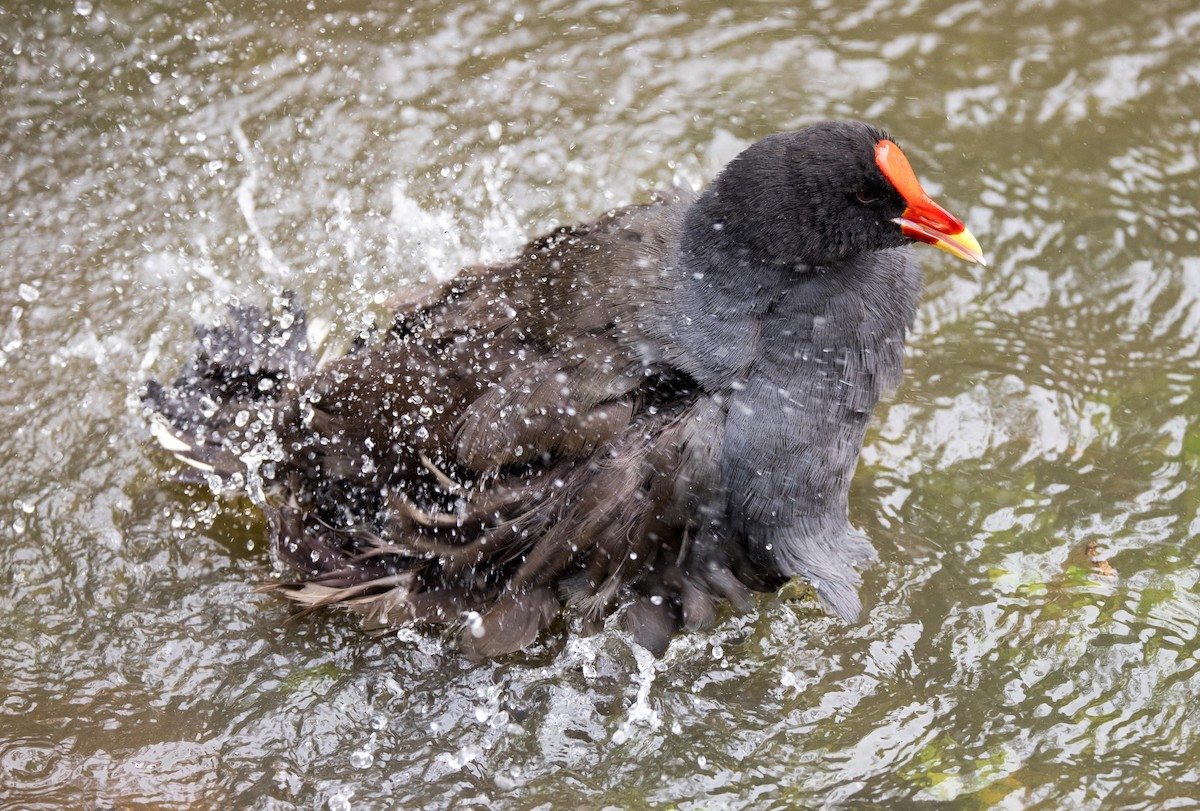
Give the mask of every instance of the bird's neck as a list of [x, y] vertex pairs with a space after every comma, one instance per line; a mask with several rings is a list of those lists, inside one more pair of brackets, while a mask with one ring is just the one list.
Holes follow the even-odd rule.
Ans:
[[734, 247], [723, 249], [688, 227], [667, 272], [674, 276], [671, 300], [664, 303], [667, 342], [673, 347], [674, 360], [711, 392], [726, 391], [765, 371], [807, 379], [820, 364], [835, 362], [851, 364], [847, 373], [876, 389], [894, 387], [899, 381], [904, 336], [914, 317], [921, 284], [920, 271], [908, 247], [858, 255], [828, 267], [761, 260]]

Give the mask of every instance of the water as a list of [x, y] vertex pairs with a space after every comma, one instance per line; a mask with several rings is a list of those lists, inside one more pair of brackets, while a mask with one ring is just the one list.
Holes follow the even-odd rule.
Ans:
[[[707, 808], [882, 807], [939, 799], [956, 808], [1200, 808], [1199, 644], [1200, 414], [1200, 12], [1193, 3], [931, 3], [683, 5], [633, 14], [623, 3], [259, 4], [7, 3], [0, 17], [0, 519], [0, 715], [0, 794], [4, 807], [521, 808]], [[638, 198], [676, 177], [697, 184], [756, 136], [826, 118], [854, 116], [883, 124], [900, 140], [932, 195], [969, 223], [993, 264], [984, 271], [925, 250], [929, 281], [903, 390], [879, 411], [853, 494], [853, 520], [873, 538], [883, 561], [866, 574], [866, 621], [850, 627], [823, 615], [796, 589], [652, 659], [615, 631], [588, 640], [554, 641], [500, 663], [472, 664], [418, 631], [370, 638], [337, 613], [288, 623], [289, 607], [250, 588], [271, 575], [261, 523], [250, 508], [168, 482], [169, 462], [151, 450], [133, 392], [144, 377], [174, 373], [188, 348], [193, 319], [212, 317], [231, 293], [265, 300], [283, 286], [298, 290], [341, 340], [386, 311], [386, 294], [422, 272], [444, 277], [466, 262], [502, 257], [528, 236]]]

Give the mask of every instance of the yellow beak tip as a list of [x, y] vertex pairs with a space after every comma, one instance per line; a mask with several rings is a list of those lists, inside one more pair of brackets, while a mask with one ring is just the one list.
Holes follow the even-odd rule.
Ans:
[[981, 247], [976, 239], [965, 227], [958, 235], [941, 235], [935, 246], [943, 249], [967, 261], [976, 263], [986, 268], [988, 263], [982, 252]]

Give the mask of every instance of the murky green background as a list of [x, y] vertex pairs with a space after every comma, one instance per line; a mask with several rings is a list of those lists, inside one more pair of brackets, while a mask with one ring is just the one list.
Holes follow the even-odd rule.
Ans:
[[[9, 3], [0, 10], [0, 806], [7, 807], [508, 808], [894, 808], [925, 799], [957, 808], [1200, 808], [1200, 491], [1200, 5], [1183, 2], [943, 2], [651, 4], [636, 12], [625, 2], [384, 3]], [[172, 376], [188, 350], [193, 319], [214, 317], [230, 294], [261, 300], [288, 286], [350, 335], [403, 279], [505, 254], [528, 236], [636, 199], [675, 177], [699, 184], [749, 140], [832, 116], [879, 122], [899, 138], [933, 196], [968, 221], [994, 265], [983, 271], [925, 249], [928, 285], [904, 390], [880, 409], [855, 486], [852, 518], [872, 536], [883, 560], [866, 574], [867, 619], [849, 628], [792, 593], [652, 659], [616, 631], [494, 663], [470, 664], [425, 634], [368, 637], [338, 613], [288, 623], [289, 607], [251, 588], [272, 574], [261, 523], [251, 510], [169, 482], [170, 463], [150, 447], [134, 391], [147, 375]]]

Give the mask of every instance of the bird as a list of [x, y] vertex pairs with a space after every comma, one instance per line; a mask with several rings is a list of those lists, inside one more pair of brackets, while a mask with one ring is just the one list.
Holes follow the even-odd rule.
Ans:
[[756, 592], [774, 592], [794, 577], [808, 582], [822, 607], [850, 623], [860, 616], [861, 571], [878, 553], [849, 520], [849, 487], [876, 402], [901, 383], [905, 342], [917, 309], [923, 279], [912, 244], [924, 243], [986, 268], [980, 245], [963, 223], [926, 194], [903, 151], [887, 132], [860, 121], [828, 121], [759, 139], [738, 155], [701, 192], [677, 188], [533, 239], [508, 261], [468, 266], [447, 282], [406, 287], [396, 296], [394, 318], [341, 354], [324, 349], [295, 294], [281, 293], [270, 306], [231, 303], [224, 321], [196, 326], [196, 349], [172, 384], [147, 381], [142, 390], [152, 436], [183, 464], [178, 477], [245, 493], [266, 515], [273, 556], [289, 576], [264, 587], [298, 602], [306, 612], [335, 604], [358, 612], [364, 628], [440, 627], [468, 657], [492, 658], [524, 650], [556, 626], [578, 634], [596, 633], [614, 612], [637, 643], [660, 655], [676, 635], [710, 627], [724, 610], [749, 611]]

